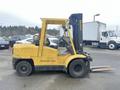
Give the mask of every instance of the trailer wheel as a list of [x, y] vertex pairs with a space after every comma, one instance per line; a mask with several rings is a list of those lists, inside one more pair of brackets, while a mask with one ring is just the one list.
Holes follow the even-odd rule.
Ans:
[[88, 71], [87, 72], [87, 67], [84, 61], [82, 60], [75, 60], [71, 62], [68, 69], [69, 69], [69, 73], [71, 77], [75, 78], [79, 78], [80, 76], [80, 78], [85, 76], [86, 75]]
[[109, 43], [108, 46], [109, 49], [112, 50], [116, 49], [117, 48], [116, 43]]
[[16, 68], [17, 74], [21, 76], [29, 76], [32, 72], [32, 66], [29, 62], [25, 61], [21, 61], [17, 63]]

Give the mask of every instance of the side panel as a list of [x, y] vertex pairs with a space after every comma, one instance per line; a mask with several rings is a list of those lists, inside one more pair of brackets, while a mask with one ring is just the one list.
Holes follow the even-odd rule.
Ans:
[[94, 22], [86, 22], [88, 23], [84, 23], [83, 26], [83, 40], [84, 40], [88, 41], [86, 40], [91, 41], [89, 40], [94, 41], [98, 41], [98, 35], [97, 37], [98, 33], [98, 24]]
[[34, 64], [38, 66], [41, 65], [57, 65], [58, 63], [58, 53], [57, 49], [49, 48], [51, 47], [44, 46], [43, 49], [41, 56], [39, 56], [35, 58], [34, 56], [33, 60], [34, 58]]
[[56, 63], [57, 62], [58, 50], [50, 47], [45, 46], [44, 45], [43, 50], [41, 58], [41, 60], [40, 60], [42, 64], [42, 61], [45, 65], [45, 63], [49, 64]]
[[38, 46], [36, 46], [32, 44], [15, 44], [15, 46], [13, 48], [13, 57], [16, 58], [26, 58], [37, 57], [38, 53]]
[[91, 41], [89, 40], [94, 41], [100, 41], [101, 37], [100, 39], [101, 33], [101, 32], [106, 30], [106, 24], [101, 22], [95, 21], [97, 22], [87, 22], [83, 24], [83, 40], [87, 40], [86, 41], [88, 40]]
[[[53, 60], [48, 60], [50, 61], [46, 60], [45, 62], [46, 57], [47, 59], [46, 55], [45, 58], [44, 56], [42, 60], [42, 57], [35, 57], [31, 58], [34, 60], [34, 65], [37, 66], [45, 66], [43, 65], [50, 66], [65, 66], [65, 62], [68, 58], [68, 57], [72, 56], [69, 54], [65, 54], [67, 55], [57, 55], [56, 59], [54, 56]], [[51, 52], [51, 54], [52, 54], [52, 53]], [[43, 60], [43, 59], [44, 59], [44, 60]]]

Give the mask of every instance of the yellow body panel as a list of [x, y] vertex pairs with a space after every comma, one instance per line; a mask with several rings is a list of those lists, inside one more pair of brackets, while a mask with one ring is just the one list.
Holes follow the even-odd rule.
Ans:
[[68, 54], [64, 55], [59, 55], [58, 51], [59, 50], [48, 47], [44, 46], [43, 49], [42, 55], [40, 56], [39, 57], [38, 52], [39, 48], [37, 46], [30, 44], [23, 44], [19, 45], [21, 44], [17, 44], [14, 46], [13, 53], [14, 53], [13, 56], [14, 58], [23, 59], [32, 59], [34, 63], [35, 66], [39, 66], [43, 65], [45, 66], [46, 64], [46, 66], [50, 65], [54, 66], [52, 65], [62, 65], [66, 67], [68, 66], [69, 62], [71, 62], [71, 60], [73, 60], [77, 58], [86, 58], [86, 56], [82, 55], [75, 54], [75, 55]]
[[15, 44], [13, 50], [13, 58], [26, 58], [37, 57], [38, 55], [38, 46], [36, 46], [33, 44]]

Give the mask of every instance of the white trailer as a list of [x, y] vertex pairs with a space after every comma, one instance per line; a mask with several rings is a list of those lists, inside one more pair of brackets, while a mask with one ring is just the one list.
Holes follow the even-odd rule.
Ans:
[[101, 23], [101, 22], [96, 21], [94, 22], [87, 22], [83, 24], [83, 41], [84, 45], [90, 45], [102, 48], [107, 48], [112, 49], [110, 50], [116, 49], [120, 47], [120, 37], [118, 37], [115, 31], [116, 30], [106, 30], [106, 25], [105, 23]]

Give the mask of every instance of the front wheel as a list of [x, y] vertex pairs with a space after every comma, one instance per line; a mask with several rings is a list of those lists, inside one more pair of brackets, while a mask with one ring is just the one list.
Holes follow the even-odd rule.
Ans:
[[117, 48], [116, 43], [109, 43], [108, 48], [111, 50], [113, 50]]
[[21, 76], [29, 76], [32, 72], [32, 66], [29, 62], [25, 61], [21, 61], [17, 63], [16, 68], [17, 74]]
[[70, 63], [68, 70], [71, 77], [75, 78], [79, 78], [80, 76], [80, 78], [86, 76], [86, 75], [88, 72], [88, 71], [86, 63], [82, 60], [78, 60], [80, 59], [76, 60], [75, 60]]

